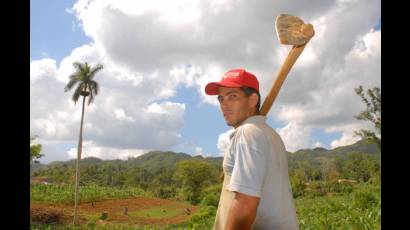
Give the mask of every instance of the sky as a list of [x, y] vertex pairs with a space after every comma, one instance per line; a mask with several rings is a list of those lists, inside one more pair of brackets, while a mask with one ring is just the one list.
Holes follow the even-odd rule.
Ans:
[[30, 0], [30, 134], [38, 136], [35, 143], [41, 143], [43, 157], [39, 159], [42, 164], [76, 158], [81, 114], [81, 103], [75, 104], [71, 99], [73, 92], [64, 92], [64, 88], [74, 70], [73, 62], [87, 62], [91, 65], [101, 64], [105, 67], [94, 78], [100, 85], [100, 91], [92, 104], [85, 108], [83, 158], [92, 156], [104, 159], [127, 159], [151, 151], [172, 151], [205, 156], [222, 156], [227, 147], [228, 135], [233, 130], [224, 121], [215, 96], [204, 95], [204, 87], [208, 82], [219, 81], [225, 72], [234, 68], [244, 68], [257, 76], [260, 83], [260, 91], [263, 101], [275, 79], [277, 72], [292, 46], [279, 44], [274, 25], [275, 17], [282, 13], [294, 15], [314, 26], [315, 35], [308, 44], [287, 77], [267, 117], [267, 123], [279, 133], [285, 144], [287, 151], [294, 152], [300, 149], [320, 147], [330, 149], [355, 143], [359, 138], [353, 134], [356, 129], [372, 129], [371, 123], [354, 119], [366, 106], [353, 90], [361, 84], [364, 88], [381, 87], [381, 16], [380, 1], [370, 0], [301, 0], [297, 1], [281, 0], [274, 1], [258, 0], [153, 0], [149, 1], [101, 0], [96, 1], [84, 0], [72, 1]]

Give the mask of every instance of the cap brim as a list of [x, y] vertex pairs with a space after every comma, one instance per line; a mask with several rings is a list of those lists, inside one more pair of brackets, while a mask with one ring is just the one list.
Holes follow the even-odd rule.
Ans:
[[223, 83], [219, 82], [210, 82], [212, 83], [208, 83], [205, 88], [205, 93], [209, 95], [217, 95], [218, 93], [218, 89], [220, 86], [225, 87], [231, 88], [242, 87], [242, 85], [236, 83], [228, 82]]

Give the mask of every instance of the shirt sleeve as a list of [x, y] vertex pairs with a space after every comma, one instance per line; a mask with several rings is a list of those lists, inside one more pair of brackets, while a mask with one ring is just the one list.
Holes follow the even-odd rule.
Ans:
[[246, 128], [239, 138], [237, 144], [236, 143], [235, 161], [228, 190], [243, 193], [250, 196], [261, 197], [264, 182], [267, 169], [268, 157], [266, 138], [261, 132], [255, 132]]

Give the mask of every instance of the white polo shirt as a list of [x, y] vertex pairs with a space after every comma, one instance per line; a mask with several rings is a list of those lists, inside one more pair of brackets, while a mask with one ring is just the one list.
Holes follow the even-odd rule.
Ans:
[[[239, 192], [251, 196], [260, 197], [260, 202], [258, 207], [253, 229], [295, 230], [299, 230], [289, 177], [286, 151], [283, 142], [280, 137], [271, 127], [266, 124], [266, 116], [251, 116], [242, 123], [230, 136], [230, 145], [228, 150], [225, 154], [223, 162], [223, 168], [224, 172], [230, 179], [226, 184], [223, 189], [232, 192]], [[219, 218], [222, 226], [226, 220], [222, 220], [220, 216]], [[227, 202], [222, 200], [220, 203]], [[229, 199], [223, 198], [221, 194], [221, 199]], [[218, 213], [227, 211], [219, 211]]]

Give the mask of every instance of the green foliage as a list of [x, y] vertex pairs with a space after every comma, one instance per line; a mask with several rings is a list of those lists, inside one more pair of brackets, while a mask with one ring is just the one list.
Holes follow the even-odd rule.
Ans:
[[71, 78], [64, 89], [66, 92], [72, 89], [77, 85], [73, 95], [72, 100], [76, 103], [81, 95], [87, 97], [85, 96], [89, 96], [88, 104], [90, 104], [99, 91], [99, 85], [94, 79], [96, 73], [103, 69], [103, 65], [98, 64], [91, 68], [87, 62], [83, 63], [79, 62], [75, 62], [73, 65], [76, 71], [68, 77]]
[[[338, 148], [334, 150], [319, 149], [299, 151], [289, 156], [292, 165], [289, 169], [292, 189], [295, 199], [300, 229], [378, 229], [380, 225], [380, 154], [372, 152], [370, 145], [361, 141], [353, 145]], [[80, 190], [81, 201], [86, 202], [110, 199], [116, 199], [129, 198], [135, 196], [154, 197], [185, 200], [201, 205], [199, 211], [193, 214], [191, 219], [184, 223], [159, 227], [143, 226], [137, 227], [113, 223], [109, 223], [104, 226], [91, 222], [79, 227], [67, 227], [63, 229], [196, 229], [212, 229], [214, 221], [222, 184], [218, 178], [222, 163], [222, 159], [214, 158], [191, 157], [186, 154], [151, 152], [142, 159], [134, 158], [124, 161], [119, 160], [103, 161], [97, 158], [87, 158], [82, 160], [81, 164], [82, 186]], [[74, 161], [56, 162], [36, 171], [36, 176], [47, 177], [52, 183], [66, 183], [69, 185], [52, 185], [32, 184], [30, 191], [30, 200], [35, 201], [69, 203], [73, 203]], [[54, 225], [38, 225], [31, 223], [32, 229], [56, 229]], [[338, 179], [358, 179], [358, 183], [349, 184], [337, 183]], [[148, 212], [154, 216], [162, 216], [158, 209], [152, 209]], [[354, 149], [361, 149], [370, 152], [360, 153]], [[165, 160], [167, 164], [162, 164], [159, 160]], [[191, 160], [184, 160], [186, 156]]]
[[201, 205], [204, 206], [212, 206], [217, 208], [219, 203], [220, 195], [222, 188], [222, 183], [221, 183], [214, 185], [204, 189], [201, 196], [202, 197], [201, 201]]
[[194, 214], [190, 220], [186, 222], [181, 224], [172, 225], [166, 226], [168, 227], [164, 229], [179, 229], [183, 230], [188, 229], [212, 229], [214, 223], [216, 212], [217, 209], [213, 206], [200, 206], [200, 208], [198, 212]]
[[[380, 203], [374, 205], [372, 197], [369, 202], [367, 195], [362, 200], [357, 202], [354, 197], [361, 196], [354, 193], [349, 194], [343, 194], [335, 196], [322, 196], [310, 198], [308, 197], [303, 197], [296, 199], [296, 203], [297, 213], [300, 229], [373, 229], [380, 229], [381, 213]], [[373, 192], [375, 199], [380, 201], [380, 194], [376, 193]], [[358, 187], [359, 191], [361, 187], [366, 187], [369, 185], [363, 184]], [[360, 206], [359, 202], [364, 202], [365, 207]], [[375, 186], [373, 189], [377, 189]]]
[[372, 158], [362, 153], [355, 152], [347, 153], [347, 159], [343, 161], [339, 164], [341, 168], [342, 174], [343, 177], [364, 182], [366, 182], [373, 177], [377, 177], [380, 172], [380, 165]]
[[354, 186], [350, 184], [346, 184], [340, 183], [333, 181], [311, 181], [313, 182], [309, 182], [304, 191], [304, 196], [308, 197], [312, 197], [328, 195], [333, 195], [348, 194], [352, 192], [354, 188]]
[[[120, 189], [108, 187], [95, 186], [82, 186], [80, 190], [80, 202], [88, 202], [105, 200], [112, 199], [123, 199], [133, 197], [152, 197], [152, 194], [145, 192], [139, 188], [128, 188]], [[63, 203], [72, 204], [74, 197], [74, 186], [70, 185], [40, 184], [31, 184], [30, 187], [30, 200], [35, 201], [58, 203]]]
[[[155, 206], [155, 207], [138, 210], [129, 212], [128, 215], [131, 217], [141, 217], [143, 218], [148, 216], [151, 218], [166, 218], [173, 217], [184, 214], [183, 210], [179, 207], [174, 206], [170, 206], [166, 207], [162, 206], [161, 207]], [[166, 210], [166, 212], [163, 211]]]
[[145, 190], [147, 189], [148, 185], [149, 184], [152, 177], [151, 173], [150, 173], [145, 169], [138, 167], [137, 167], [130, 169], [127, 173], [126, 178], [124, 182], [124, 185], [128, 187], [131, 186], [137, 186]]
[[33, 141], [38, 137], [36, 136], [32, 137], [30, 137], [30, 165], [34, 163], [38, 163], [37, 159], [38, 159], [44, 156], [43, 154], [40, 154], [42, 147], [42, 145], [40, 144], [33, 144]]
[[178, 185], [180, 185], [182, 189], [182, 192], [188, 201], [189, 201], [193, 204], [197, 204], [200, 202], [200, 198], [201, 192], [203, 188], [210, 185], [218, 180], [217, 171], [210, 165], [200, 160], [194, 159], [192, 160], [188, 160], [177, 163], [174, 175], [174, 179]]
[[176, 193], [176, 188], [175, 183], [173, 179], [173, 170], [164, 168], [161, 168], [155, 176], [154, 178], [149, 185], [148, 189], [155, 195], [155, 197], [167, 199], [175, 197]]
[[[298, 221], [301, 230], [318, 229], [366, 229], [371, 230], [376, 229], [380, 229], [381, 217], [381, 209], [380, 186], [376, 186], [368, 183], [364, 183], [356, 185], [353, 192], [330, 196], [316, 196], [312, 197], [306, 196], [300, 197], [295, 200]], [[216, 213], [216, 207], [212, 206], [200, 206], [198, 211], [188, 221], [183, 223], [159, 227], [149, 226], [131, 226], [122, 224], [110, 223], [104, 226], [98, 225], [92, 222], [82, 226], [77, 227], [69, 226], [61, 227], [61, 229], [93, 229], [106, 230], [110, 229], [127, 230], [160, 229], [164, 230], [175, 229], [212, 229]], [[43, 225], [31, 223], [31, 229], [56, 229], [56, 225]], [[323, 184], [317, 183], [311, 186], [323, 187]], [[159, 210], [149, 210], [154, 214]]]
[[175, 165], [180, 161], [187, 160], [193, 158], [189, 155], [184, 153], [165, 152], [157, 151], [152, 151], [154, 152], [149, 152], [138, 157], [134, 158], [129, 158], [126, 163], [127, 166], [132, 167], [139, 167], [143, 168], [147, 170], [152, 174], [157, 174], [161, 169], [165, 168], [170, 170], [174, 170]]
[[364, 130], [356, 131], [355, 133], [360, 136], [365, 140], [377, 143], [380, 149], [381, 143], [380, 133], [381, 129], [381, 91], [379, 87], [375, 87], [367, 90], [367, 96], [364, 94], [362, 85], [355, 89], [356, 94], [360, 96], [366, 105], [366, 110], [362, 111], [356, 118], [360, 120], [370, 121], [374, 126], [376, 132], [368, 130]]
[[369, 184], [365, 184], [353, 192], [353, 196], [354, 204], [355, 207], [361, 209], [369, 209], [373, 207], [380, 207], [381, 203], [380, 194], [380, 186], [377, 186]]
[[296, 198], [305, 194], [306, 185], [303, 179], [303, 176], [299, 173], [294, 174], [296, 175], [291, 176], [290, 181], [291, 179], [291, 188], [292, 186], [293, 197]]

